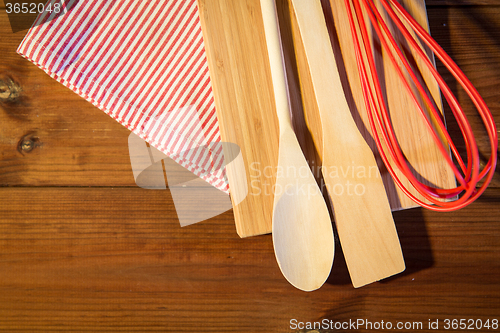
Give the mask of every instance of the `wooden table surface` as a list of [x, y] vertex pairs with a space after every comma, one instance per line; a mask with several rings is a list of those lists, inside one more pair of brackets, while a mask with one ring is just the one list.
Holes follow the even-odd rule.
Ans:
[[[475, 204], [454, 213], [437, 213], [419, 208], [393, 213], [407, 266], [405, 272], [387, 280], [358, 289], [352, 287], [339, 244], [330, 278], [320, 290], [308, 293], [295, 290], [282, 276], [275, 259], [270, 235], [241, 239], [237, 236], [231, 211], [201, 223], [180, 228], [169, 191], [144, 190], [135, 185], [126, 143], [130, 132], [98, 109], [52, 79], [41, 70], [14, 52], [27, 31], [12, 32], [4, 6], [0, 1], [0, 331], [11, 332], [94, 331], [255, 332], [308, 332], [309, 328], [295, 327], [294, 322], [332, 321], [340, 323], [364, 319], [374, 324], [422, 323], [423, 331], [428, 330], [429, 321], [439, 320], [439, 330], [445, 330], [446, 320], [460, 319], [489, 321], [491, 331], [499, 331], [500, 305], [500, 175], [496, 175], [488, 191]], [[500, 124], [500, 0], [427, 0], [431, 34], [458, 63], [482, 95]], [[487, 137], [471, 104], [440, 65], [438, 69], [457, 93], [477, 133], [481, 153], [488, 157]], [[463, 150], [456, 124], [448, 117], [450, 131]], [[363, 331], [367, 326], [350, 327], [350, 331]], [[318, 332], [332, 332], [336, 329], [319, 329]]]

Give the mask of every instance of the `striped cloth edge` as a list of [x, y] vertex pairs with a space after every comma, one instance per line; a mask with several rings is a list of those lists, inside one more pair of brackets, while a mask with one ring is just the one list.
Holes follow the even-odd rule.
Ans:
[[153, 146], [193, 173], [220, 190], [229, 193], [229, 187], [225, 172], [220, 134], [215, 110], [215, 106], [196, 0], [167, 0], [159, 1], [107, 0], [73, 1], [50, 0], [50, 4], [60, 3], [63, 9], [67, 6], [72, 9], [60, 16], [43, 11], [16, 51], [42, 69], [53, 78], [99, 108]]

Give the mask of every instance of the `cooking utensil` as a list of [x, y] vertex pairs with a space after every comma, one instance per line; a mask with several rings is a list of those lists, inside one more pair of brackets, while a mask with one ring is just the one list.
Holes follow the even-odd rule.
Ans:
[[[392, 33], [382, 18], [373, 0], [362, 0], [366, 14], [362, 12], [360, 0], [345, 0], [356, 52], [356, 56], [372, 131], [383, 160], [396, 183], [413, 201], [428, 209], [446, 212], [460, 209], [475, 201], [486, 189], [494, 175], [497, 159], [498, 140], [496, 126], [490, 111], [476, 89], [454, 62], [430, 36], [406, 11], [396, 0], [379, 0], [399, 32], [403, 35], [408, 45], [424, 63], [438, 83], [463, 134], [467, 152], [467, 166], [463, 161], [448, 132], [441, 116], [394, 38]], [[409, 166], [398, 144], [396, 136], [392, 127], [388, 110], [383, 97], [375, 62], [371, 53], [372, 47], [364, 21], [365, 15], [371, 20], [373, 29], [379, 38], [382, 47], [387, 53], [398, 74], [400, 81], [425, 121], [428, 129], [441, 153], [460, 184], [457, 188], [444, 189], [423, 183], [416, 178]], [[472, 100], [482, 119], [489, 137], [492, 156], [481, 171], [479, 154], [474, 134], [466, 116], [453, 93], [427, 57], [421, 46], [421, 42], [416, 40], [402, 21], [400, 15], [411, 28], [414, 34], [418, 35], [421, 41], [433, 51], [455, 78]], [[421, 200], [409, 192], [393, 169], [389, 160], [389, 155], [391, 160], [426, 201]], [[362, 47], [358, 37], [354, 16], [356, 16], [361, 35]], [[461, 170], [455, 166], [449, 154], [449, 146]], [[420, 98], [430, 110], [428, 115], [419, 102]], [[485, 180], [477, 190], [476, 187], [481, 179]], [[440, 134], [444, 137], [446, 144], [441, 141]], [[354, 8], [354, 15], [350, 5], [351, 1]], [[460, 195], [455, 201], [448, 201]], [[372, 80], [374, 88], [369, 85]], [[393, 10], [396, 9], [400, 16]], [[410, 84], [415, 87], [415, 92]]]
[[[401, 148], [419, 180], [444, 188], [451, 188], [456, 187], [455, 177], [438, 148], [437, 148], [424, 120], [411, 99], [410, 95], [405, 92], [397, 73], [392, 65], [387, 53], [378, 47], [374, 47], [371, 51], [378, 69], [382, 85], [382, 90], [391, 113], [391, 120]], [[392, 209], [397, 210], [418, 207], [395, 183], [391, 175], [385, 168], [372, 133], [369, 117], [369, 111], [366, 107], [356, 57], [355, 47], [346, 6], [344, 0], [323, 0], [325, 15], [327, 23], [331, 36], [347, 98], [359, 129], [374, 153], [377, 160]], [[420, 75], [420, 79], [424, 82], [437, 107], [442, 111], [441, 93], [438, 85], [430, 71], [423, 62], [408, 46], [403, 36], [396, 32], [387, 14], [381, 9], [381, 13], [394, 34], [394, 38], [405, 51], [406, 56], [410, 59], [411, 66]], [[423, 27], [429, 29], [425, 0], [398, 0]], [[403, 184], [414, 195], [423, 200], [423, 198], [411, 185], [394, 164], [391, 164]], [[370, 25], [368, 15], [363, 15], [364, 22], [367, 26], [368, 33], [376, 45], [380, 45], [374, 32]], [[434, 57], [430, 49], [426, 48], [426, 55], [433, 62]], [[377, 7], [381, 8], [380, 0], [375, 0]]]
[[306, 62], [298, 65], [306, 67], [310, 77], [301, 76], [300, 80], [309, 80], [312, 85], [317, 105], [317, 115], [321, 123], [323, 160], [322, 173], [333, 204], [336, 225], [350, 275], [354, 286], [359, 287], [401, 272], [405, 269], [402, 252], [387, 197], [374, 156], [355, 124], [345, 98], [321, 5], [319, 0], [291, 0], [293, 13], [300, 35], [294, 40], [299, 41], [297, 53], [304, 53]]
[[290, 116], [290, 110], [285, 77], [284, 65], [275, 4], [273, 0], [260, 0], [273, 86], [275, 104], [279, 122], [279, 152], [274, 201], [274, 209], [272, 223], [273, 242], [276, 256], [280, 269], [287, 280], [293, 285], [301, 290], [310, 291], [320, 288], [328, 277], [332, 266], [334, 254], [334, 243], [332, 226], [328, 210], [321, 192], [302, 152], [292, 127]]

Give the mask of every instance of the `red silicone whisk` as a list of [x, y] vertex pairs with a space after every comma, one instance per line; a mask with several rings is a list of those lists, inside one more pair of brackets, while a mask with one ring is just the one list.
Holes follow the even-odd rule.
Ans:
[[[465, 141], [467, 156], [467, 164], [463, 161], [446, 128], [441, 114], [436, 108], [415, 74], [374, 4], [373, 0], [345, 0], [351, 30], [354, 44], [364, 99], [373, 136], [383, 161], [398, 187], [409, 197], [418, 204], [429, 209], [439, 211], [452, 211], [462, 208], [476, 200], [485, 190], [493, 177], [496, 165], [498, 142], [496, 126], [490, 111], [476, 89], [453, 61], [419, 24], [412, 18], [396, 0], [379, 0], [410, 46], [424, 62], [437, 82], [456, 119]], [[459, 186], [451, 189], [442, 189], [424, 184], [414, 176], [398, 144], [383, 95], [378, 76], [369, 36], [364, 21], [361, 4], [363, 6], [380, 41], [404, 86], [426, 123], [436, 144], [458, 181]], [[475, 105], [483, 121], [490, 140], [491, 156], [484, 168], [480, 171], [480, 158], [474, 134], [466, 116], [456, 98], [417, 42], [400, 19], [395, 9], [419, 37], [437, 56], [464, 89]], [[447, 143], [448, 147], [443, 143], [405, 77], [404, 70], [408, 73], [424, 102], [430, 110], [432, 116]], [[392, 166], [391, 160], [413, 187], [426, 201], [421, 200], [411, 193], [403, 184]], [[449, 155], [448, 146], [461, 169], [459, 171]], [[356, 28], [356, 21], [359, 28], [361, 38], [359, 38]], [[485, 180], [478, 189], [476, 186], [480, 180]], [[459, 196], [454, 202], [445, 200]], [[398, 65], [397, 58], [402, 64], [404, 69]]]

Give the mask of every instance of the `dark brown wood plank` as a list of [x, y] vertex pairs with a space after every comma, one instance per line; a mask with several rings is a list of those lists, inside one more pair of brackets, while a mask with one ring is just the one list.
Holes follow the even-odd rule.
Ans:
[[[478, 90], [493, 114], [497, 128], [500, 128], [500, 92], [498, 88], [500, 80], [500, 6], [486, 7], [461, 7], [429, 8], [428, 13], [431, 33], [434, 38], [454, 60]], [[480, 117], [469, 98], [447, 70], [438, 61], [438, 70], [457, 97], [465, 112], [475, 132], [477, 142], [483, 162], [485, 163], [490, 155], [490, 145]], [[447, 107], [446, 116], [448, 128], [452, 138], [461, 152], [465, 152], [465, 146], [458, 127], [452, 114]], [[500, 177], [497, 173], [491, 186], [500, 187]]]
[[[42, 71], [14, 52], [23, 38], [25, 32], [12, 33], [5, 11], [0, 11], [0, 34], [2, 38], [0, 45], [0, 80], [7, 82], [13, 81], [21, 87], [19, 98], [10, 102], [0, 102], [0, 120], [2, 127], [0, 138], [0, 185], [58, 186], [134, 186], [127, 146], [129, 131], [98, 109], [52, 79]], [[458, 7], [430, 7], [428, 12], [432, 35], [456, 61], [482, 94], [498, 122], [500, 115], [498, 82], [500, 75], [500, 61], [499, 26], [500, 6]], [[477, 131], [480, 149], [484, 156], [489, 155], [486, 137], [473, 107], [466, 96], [456, 89], [456, 85], [444, 68], [439, 66], [440, 71], [452, 88], [458, 91], [459, 99]], [[38, 141], [34, 150], [28, 153], [21, 153], [18, 148], [23, 138], [33, 138]], [[449, 112], [447, 118], [452, 135], [464, 152], [459, 132]], [[500, 186], [500, 177], [494, 179], [493, 186]]]
[[[12, 34], [4, 10], [0, 9], [0, 78], [11, 77], [23, 87], [21, 102], [0, 105], [0, 186], [24, 185], [29, 187], [0, 187], [0, 332], [61, 331], [100, 331], [249, 332], [272, 332], [309, 331], [289, 328], [291, 319], [307, 322], [322, 320], [343, 321], [362, 319], [381, 322], [421, 321], [425, 329], [429, 319], [500, 319], [500, 181], [497, 175], [491, 189], [471, 206], [454, 213], [439, 213], [418, 209], [394, 213], [407, 267], [406, 272], [390, 279], [358, 289], [353, 289], [338, 243], [334, 267], [327, 284], [314, 293], [303, 293], [290, 286], [282, 276], [274, 258], [271, 237], [267, 235], [242, 240], [237, 236], [231, 211], [201, 223], [180, 228], [169, 192], [116, 187], [134, 185], [127, 148], [128, 131], [105, 114], [50, 78], [39, 69], [14, 53], [25, 32]], [[491, 0], [427, 0], [432, 34], [454, 58], [478, 88], [498, 121], [500, 117], [498, 79], [500, 75], [500, 2]], [[17, 150], [19, 140], [34, 130], [43, 145], [23, 155]], [[477, 131], [481, 151], [487, 156], [486, 138], [465, 96], [458, 94]], [[466, 3], [497, 6], [442, 6]], [[449, 127], [455, 138], [459, 135], [448, 118]], [[81, 186], [77, 188], [33, 187], [42, 186]], [[86, 188], [82, 186], [107, 186], [100, 188]]]
[[343, 259], [339, 251], [329, 280], [319, 291], [311, 293], [300, 292], [287, 283], [281, 274], [275, 260], [270, 235], [241, 240], [236, 234], [232, 214], [228, 212], [216, 218], [184, 228], [178, 225], [169, 192], [118, 188], [0, 188], [0, 331], [118, 331], [235, 332], [290, 332], [290, 319], [309, 321], [327, 319], [336, 321], [363, 318], [375, 321], [424, 321], [439, 318], [492, 318], [500, 314], [500, 269], [500, 193], [496, 190], [488, 191], [480, 201], [459, 212], [444, 214], [416, 209], [394, 214], [407, 265], [406, 272], [388, 280], [358, 289], [352, 289]]
[[[5, 10], [0, 10], [0, 81], [9, 86], [17, 85], [20, 91], [17, 98], [9, 100], [0, 100], [0, 185], [19, 185], [42, 186], [48, 185], [69, 186], [113, 186], [134, 185], [127, 145], [129, 131], [103, 112], [51, 78], [40, 69], [23, 58], [15, 52], [26, 32], [12, 33]], [[23, 138], [33, 138], [36, 142], [36, 147], [30, 152], [20, 152], [18, 147]]]
[[[128, 138], [131, 132], [102, 111], [47, 75], [39, 68], [20, 56], [15, 52], [26, 32], [12, 33], [5, 11], [0, 11], [0, 58], [0, 107], [0, 186], [135, 186], [128, 147]], [[34, 148], [28, 152], [22, 149], [22, 142], [30, 142]], [[174, 167], [169, 173], [176, 172], [178, 175], [180, 169]]]
[[479, 6], [486, 5], [490, 6], [495, 5], [500, 5], [500, 1], [498, 0], [426, 0], [427, 7], [432, 6]]
[[[448, 6], [481, 5], [500, 5], [500, 1], [498, 0], [426, 0], [426, 4], [429, 6]], [[4, 10], [5, 8], [3, 2], [4, 1], [0, 2], [0, 10]]]

